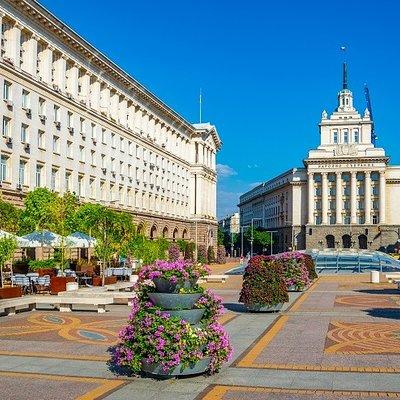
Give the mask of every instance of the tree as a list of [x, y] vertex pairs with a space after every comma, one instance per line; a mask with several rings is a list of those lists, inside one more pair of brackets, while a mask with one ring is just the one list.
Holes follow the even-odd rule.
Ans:
[[225, 245], [225, 233], [220, 227], [218, 228], [217, 243], [219, 245]]
[[49, 229], [52, 222], [52, 207], [57, 198], [57, 194], [45, 188], [37, 188], [30, 192], [27, 196], [24, 203], [25, 207], [21, 214], [21, 218], [20, 233], [23, 234], [29, 233], [33, 231], [40, 230]]
[[74, 216], [78, 208], [78, 200], [76, 196], [68, 192], [61, 196], [56, 196], [55, 199], [48, 204], [49, 215], [48, 228], [61, 236], [60, 250], [61, 260], [61, 270], [64, 270], [65, 258], [65, 251], [68, 244], [66, 241], [66, 237], [72, 233], [74, 222]]
[[[253, 243], [254, 247], [258, 248], [258, 251], [264, 251], [265, 248], [271, 244], [272, 237], [272, 233], [260, 227], [256, 227], [258, 228], [253, 228]], [[252, 234], [251, 233], [251, 228], [248, 228], [245, 233], [244, 235], [247, 241], [251, 241]]]
[[0, 256], [1, 282], [1, 286], [3, 286], [3, 267], [6, 262], [12, 258], [17, 247], [17, 243], [14, 237], [10, 236], [11, 237], [4, 237], [0, 238]]
[[20, 224], [21, 210], [16, 207], [10, 203], [7, 202], [0, 199], [0, 229], [12, 233], [17, 233], [19, 229]]

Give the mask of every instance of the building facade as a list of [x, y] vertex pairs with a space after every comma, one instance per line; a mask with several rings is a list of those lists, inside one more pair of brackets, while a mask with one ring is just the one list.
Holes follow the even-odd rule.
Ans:
[[343, 86], [338, 95], [338, 106], [331, 115], [324, 111], [319, 125], [320, 137], [320, 144], [316, 149], [310, 150], [302, 168], [294, 169], [258, 186], [240, 197], [241, 224], [246, 225], [253, 218], [260, 218], [257, 223], [271, 230], [276, 229], [278, 235], [277, 252], [292, 248], [343, 248], [382, 249], [395, 244], [400, 238], [400, 166], [390, 166], [385, 150], [376, 146], [372, 120], [368, 108], [362, 116], [353, 106], [353, 93], [347, 88], [347, 65], [343, 65]]
[[191, 124], [35, 1], [29, 0], [5, 0], [0, 3], [1, 41], [0, 68], [0, 85], [3, 97], [0, 106], [0, 117], [2, 124], [0, 179], [0, 191], [2, 198], [20, 204], [27, 192], [37, 187], [46, 187], [61, 194], [67, 191], [76, 193], [83, 202], [96, 202], [132, 213], [140, 229], [151, 237], [165, 237], [171, 239], [186, 238], [208, 245], [216, 245], [216, 154], [222, 145], [215, 127], [209, 123]]
[[225, 233], [230, 235], [231, 234], [235, 234], [239, 233], [240, 229], [240, 216], [239, 212], [236, 212], [218, 221], [219, 229], [223, 231]]

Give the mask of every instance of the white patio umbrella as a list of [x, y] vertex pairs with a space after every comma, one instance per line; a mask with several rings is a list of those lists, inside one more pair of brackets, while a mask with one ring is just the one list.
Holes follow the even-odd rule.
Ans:
[[80, 248], [88, 248], [95, 247], [96, 243], [96, 239], [84, 233], [80, 232], [75, 232], [73, 233], [67, 237], [67, 239], [71, 239], [76, 245], [75, 247]]
[[16, 239], [18, 247], [23, 248], [21, 247], [26, 247], [27, 243], [27, 240], [23, 239], [23, 238], [11, 233], [1, 230], [0, 231], [0, 238], [7, 237], [11, 237]]
[[61, 247], [63, 243], [65, 247], [77, 247], [77, 241], [73, 238], [68, 236], [63, 238], [62, 236], [50, 231], [45, 230], [41, 231], [35, 231], [21, 237], [26, 241], [26, 246], [22, 246], [25, 247]]

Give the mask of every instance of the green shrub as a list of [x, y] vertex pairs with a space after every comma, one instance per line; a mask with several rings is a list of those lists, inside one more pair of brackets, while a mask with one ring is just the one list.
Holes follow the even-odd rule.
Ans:
[[48, 269], [55, 268], [57, 264], [57, 262], [55, 259], [51, 258], [52, 259], [42, 260], [30, 260], [28, 264], [29, 264], [29, 270], [32, 271], [36, 271], [39, 269]]
[[283, 275], [282, 267], [279, 262], [266, 256], [257, 256], [250, 259], [243, 278], [243, 285], [240, 294], [239, 302], [243, 303], [250, 306], [252, 305], [264, 307], [265, 306], [272, 306], [289, 301], [289, 297], [287, 291], [287, 287]]
[[214, 263], [215, 261], [215, 255], [214, 248], [211, 246], [209, 246], [207, 251], [207, 255], [208, 263]]

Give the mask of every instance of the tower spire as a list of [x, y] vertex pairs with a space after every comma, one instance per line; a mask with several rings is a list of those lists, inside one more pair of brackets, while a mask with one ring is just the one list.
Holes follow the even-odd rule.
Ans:
[[347, 63], [345, 62], [343, 62], [343, 78], [342, 89], [348, 89], [348, 80]]

